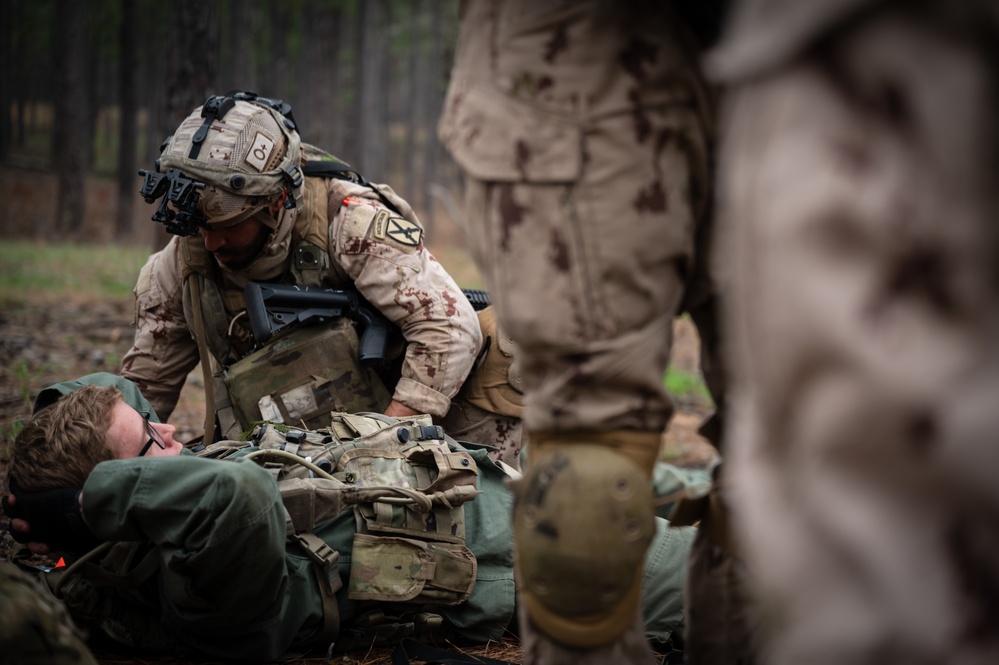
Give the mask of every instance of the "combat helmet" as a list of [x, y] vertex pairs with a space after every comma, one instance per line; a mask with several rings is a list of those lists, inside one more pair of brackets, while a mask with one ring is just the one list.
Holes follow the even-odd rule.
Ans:
[[139, 170], [144, 179], [140, 193], [149, 204], [163, 197], [152, 219], [165, 225], [168, 232], [183, 236], [195, 235], [200, 227], [208, 225], [222, 227], [234, 225], [252, 216], [275, 201], [285, 192], [289, 194], [284, 204], [288, 209], [301, 207], [303, 175], [301, 170], [302, 156], [301, 140], [289, 105], [283, 101], [261, 97], [252, 92], [232, 92], [225, 95], [214, 95], [188, 116], [164, 143], [154, 171]]

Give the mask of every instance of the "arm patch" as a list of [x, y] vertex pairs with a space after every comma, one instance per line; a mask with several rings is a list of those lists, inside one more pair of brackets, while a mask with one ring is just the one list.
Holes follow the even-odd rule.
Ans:
[[422, 228], [414, 222], [401, 217], [393, 217], [389, 211], [382, 209], [377, 213], [372, 225], [372, 234], [381, 240], [390, 240], [401, 245], [411, 247], [418, 247], [422, 241]]
[[412, 254], [422, 248], [423, 230], [419, 223], [399, 216], [390, 210], [373, 205], [368, 202], [349, 198], [344, 200], [345, 213], [341, 236], [344, 240], [342, 247], [344, 252], [350, 254], [366, 253], [378, 245], [382, 245], [405, 254]]

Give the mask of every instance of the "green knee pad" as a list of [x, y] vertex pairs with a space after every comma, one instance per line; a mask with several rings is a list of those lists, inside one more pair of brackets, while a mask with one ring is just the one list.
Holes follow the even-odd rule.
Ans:
[[655, 532], [651, 485], [647, 472], [608, 446], [580, 443], [543, 449], [539, 455], [533, 456], [517, 489], [514, 516], [517, 571], [524, 604], [533, 623], [548, 636], [568, 646], [592, 649], [613, 642], [625, 632], [639, 610], [644, 554]]

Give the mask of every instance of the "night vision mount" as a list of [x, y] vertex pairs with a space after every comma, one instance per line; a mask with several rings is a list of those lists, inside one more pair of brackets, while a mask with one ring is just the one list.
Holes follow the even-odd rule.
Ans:
[[[205, 188], [206, 183], [188, 178], [177, 169], [168, 169], [166, 174], [140, 169], [138, 174], [144, 177], [144, 183], [140, 191], [146, 203], [153, 204], [159, 197], [163, 197], [151, 220], [165, 225], [167, 232], [181, 236], [195, 236], [199, 229], [205, 225], [206, 220], [197, 207], [201, 190]], [[172, 204], [175, 209], [171, 209], [168, 204]]]
[[[201, 213], [198, 207], [201, 192], [206, 186], [205, 182], [188, 177], [178, 169], [172, 168], [160, 174], [160, 161], [156, 160], [156, 171], [141, 169], [137, 173], [144, 178], [140, 193], [146, 203], [151, 204], [163, 197], [151, 219], [164, 225], [169, 233], [180, 236], [194, 236], [206, 223], [206, 219]], [[235, 105], [236, 101], [254, 102], [270, 108], [280, 114], [287, 129], [297, 132], [298, 128], [290, 105], [282, 100], [262, 97], [251, 91], [232, 91], [224, 95], [216, 95], [208, 98], [202, 107], [201, 116], [205, 120], [192, 139], [192, 145], [188, 158], [196, 159], [213, 121], [223, 118]], [[301, 174], [297, 181], [290, 183], [296, 187], [301, 186]], [[286, 201], [286, 207], [294, 207], [290, 196]]]

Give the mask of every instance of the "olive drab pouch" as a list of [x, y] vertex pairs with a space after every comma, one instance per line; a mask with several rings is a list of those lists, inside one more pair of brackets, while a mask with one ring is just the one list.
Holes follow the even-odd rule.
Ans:
[[460, 544], [437, 543], [414, 539], [357, 533], [354, 539], [351, 571], [348, 589], [350, 599], [395, 602], [423, 601], [438, 604], [455, 604], [466, 599], [471, 593], [476, 571], [476, 560], [470, 551]]
[[483, 353], [475, 369], [463, 385], [459, 394], [470, 403], [489, 412], [523, 419], [524, 401], [522, 381], [515, 355], [515, 345], [511, 338], [499, 328], [495, 313], [494, 307], [490, 305], [477, 313], [484, 340]]
[[361, 365], [358, 356], [359, 341], [353, 322], [344, 317], [326, 324], [296, 329], [233, 364], [224, 377], [234, 411], [241, 427], [246, 431], [254, 422], [268, 421], [315, 428], [329, 424], [331, 412], [381, 411], [392, 400], [388, 390], [373, 369]]
[[220, 442], [207, 447], [200, 455], [226, 457], [236, 450], [250, 450], [246, 456], [270, 470], [277, 480], [287, 513], [289, 533], [301, 534], [349, 509], [354, 513], [355, 531], [347, 596], [353, 600], [448, 605], [462, 603], [471, 594], [476, 574], [476, 559], [465, 543], [464, 503], [475, 498], [478, 470], [475, 461], [426, 416], [397, 419], [375, 413], [332, 413], [330, 426], [312, 431], [280, 424], [262, 423], [254, 427], [247, 442]]

